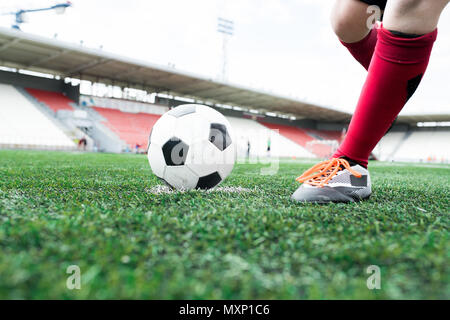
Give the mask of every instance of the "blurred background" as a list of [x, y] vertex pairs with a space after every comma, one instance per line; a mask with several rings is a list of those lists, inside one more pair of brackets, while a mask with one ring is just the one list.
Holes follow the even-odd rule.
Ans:
[[[165, 112], [176, 105], [195, 102], [210, 105], [227, 116], [235, 129], [241, 157], [267, 157], [267, 145], [271, 144], [271, 156], [305, 158], [330, 156], [342, 138], [356, 104], [366, 73], [339, 43], [329, 24], [333, 1], [294, 0], [232, 1], [215, 0], [117, 1], [95, 0], [51, 1], [47, 0], [21, 1], [3, 0], [0, 4], [0, 116], [0, 147], [123, 152], [145, 152], [148, 135], [154, 122]], [[374, 151], [373, 157], [381, 160], [449, 162], [450, 119], [448, 87], [450, 70], [450, 10], [446, 10], [441, 19], [440, 32], [427, 73], [420, 88], [402, 112], [396, 124]]]

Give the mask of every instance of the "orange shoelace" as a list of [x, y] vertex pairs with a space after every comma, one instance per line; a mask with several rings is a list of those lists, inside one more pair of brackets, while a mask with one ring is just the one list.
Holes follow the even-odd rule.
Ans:
[[349, 171], [353, 175], [358, 178], [362, 178], [362, 174], [352, 169], [350, 165], [347, 160], [340, 158], [334, 158], [319, 163], [314, 166], [306, 171], [299, 177], [295, 180], [301, 183], [306, 183], [321, 188], [327, 184], [343, 167]]

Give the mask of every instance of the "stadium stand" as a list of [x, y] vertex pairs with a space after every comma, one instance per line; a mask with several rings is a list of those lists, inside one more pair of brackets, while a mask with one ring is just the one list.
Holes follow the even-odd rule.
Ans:
[[5, 84], [0, 84], [0, 146], [8, 148], [27, 148], [60, 149], [68, 150], [76, 148], [75, 143], [50, 119], [43, 113], [18, 90], [13, 86]]
[[168, 111], [169, 111], [169, 107], [161, 105], [129, 100], [116, 98], [111, 98], [92, 96], [80, 95], [80, 106], [97, 106], [106, 108], [115, 109], [119, 110], [123, 112], [136, 113], [148, 113], [157, 115], [161, 115]]
[[[85, 110], [92, 110], [100, 117], [93, 117], [92, 111], [90, 114], [91, 118], [95, 118], [111, 131], [131, 149], [137, 144], [141, 145], [143, 150], [147, 145], [149, 133], [155, 122], [159, 119], [160, 115], [166, 112], [168, 108], [163, 106], [141, 103], [136, 103], [127, 100], [82, 96], [80, 100], [82, 106], [89, 106]], [[267, 141], [270, 136], [271, 148], [270, 156], [275, 157], [287, 157], [312, 158], [315, 156], [301, 146], [255, 121], [249, 119], [233, 117], [227, 117], [234, 129], [238, 144], [238, 154], [242, 157], [246, 156], [248, 140], [250, 141], [251, 149], [251, 156], [256, 157], [265, 157], [269, 155], [267, 152]], [[140, 112], [126, 112], [123, 110], [138, 111]], [[92, 105], [98, 102], [103, 106]]]
[[[37, 89], [15, 87], [11, 85], [1, 84], [0, 89], [0, 146], [9, 148], [76, 149], [74, 141], [76, 137], [86, 137], [95, 149], [112, 152], [120, 152], [124, 150], [133, 150], [137, 143], [142, 151], [146, 148], [149, 133], [154, 124], [169, 108], [165, 106], [127, 100], [85, 96], [81, 97], [81, 106], [77, 105], [62, 93]], [[328, 158], [341, 139], [341, 132], [295, 127], [289, 124], [276, 124], [262, 120], [257, 121], [242, 117], [226, 116], [234, 129], [238, 147], [238, 156], [247, 157], [248, 141], [251, 147], [250, 156], [255, 157], [310, 158], [317, 157]], [[373, 153], [377, 159], [387, 161], [414, 161], [448, 163], [450, 157], [448, 145], [450, 138], [450, 130], [422, 129], [413, 128], [409, 131], [390, 131], [379, 143]], [[271, 141], [271, 153], [266, 152], [269, 136]]]
[[442, 163], [447, 163], [450, 158], [450, 150], [449, 146], [450, 136], [450, 131], [439, 130], [414, 131], [410, 132], [410, 134], [398, 148], [398, 149], [393, 156], [394, 160], [401, 161], [439, 162]]
[[61, 110], [73, 111], [74, 109], [70, 104], [75, 102], [63, 95], [62, 93], [36, 89], [29, 88], [25, 88], [26, 91], [37, 100], [42, 103], [43, 103], [56, 113]]
[[[148, 142], [148, 136], [154, 124], [169, 108], [164, 106], [118, 99], [85, 96], [81, 97], [81, 107], [62, 93], [38, 89], [14, 87], [3, 83], [0, 88], [0, 146], [13, 148], [76, 149], [74, 138], [82, 135], [88, 138], [92, 146], [97, 146], [99, 150], [114, 152], [134, 149], [136, 144], [141, 146], [141, 151], [145, 150]], [[257, 121], [242, 117], [227, 116], [235, 131], [238, 147], [238, 156], [247, 157], [248, 141], [251, 147], [251, 157], [310, 158], [316, 157], [325, 158], [330, 156], [343, 135], [340, 131], [331, 131], [297, 127], [287, 124], [276, 124], [262, 120]], [[450, 139], [450, 130], [421, 130], [413, 129], [409, 131], [391, 131], [378, 144], [373, 153], [377, 159], [387, 161], [399, 161], [448, 162], [450, 158], [448, 143]], [[270, 136], [271, 152], [267, 153], [267, 144]], [[76, 113], [85, 113], [82, 120]], [[82, 128], [87, 135], [82, 134], [77, 128]]]
[[312, 140], [307, 143], [306, 149], [315, 155], [320, 158], [329, 158], [331, 157], [338, 146], [338, 142], [335, 140]]
[[381, 140], [373, 151], [373, 155], [379, 160], [385, 161], [389, 161], [393, 160], [394, 155], [400, 146], [403, 142], [407, 134], [406, 130], [401, 132], [390, 132], [386, 135]]
[[259, 121], [259, 123], [272, 130], [278, 130], [279, 133], [285, 137], [295, 142], [299, 145], [303, 147], [306, 147], [307, 143], [310, 141], [314, 140], [314, 137], [310, 136], [305, 130], [295, 127], [287, 125], [277, 124], [261, 121]]
[[[280, 124], [276, 124], [263, 121], [259, 121], [259, 123], [272, 130], [278, 130], [279, 134], [294, 142], [307, 150], [311, 154], [313, 154], [317, 157], [322, 158], [326, 158], [330, 156], [333, 152], [334, 148], [333, 144], [320, 143], [323, 141], [316, 141], [319, 140], [336, 140], [337, 132], [329, 131], [331, 132], [324, 131], [304, 129], [292, 126]], [[311, 130], [311, 133], [307, 132]]]
[[[247, 143], [250, 142], [251, 148], [250, 157], [265, 157], [269, 155], [272, 157], [287, 157], [310, 158], [314, 158], [314, 155], [304, 148], [288, 138], [265, 126], [256, 121], [250, 119], [233, 117], [227, 117], [234, 130], [238, 145], [238, 157], [245, 157], [247, 150]], [[270, 155], [267, 151], [267, 143], [270, 136], [271, 148]]]
[[154, 124], [160, 117], [160, 115], [145, 113], [133, 113], [123, 112], [119, 110], [94, 106], [92, 108], [104, 118], [103, 124], [109, 128], [112, 131], [118, 135], [121, 140], [125, 141], [130, 148], [134, 148], [136, 144], [139, 144], [144, 150], [148, 143], [148, 136]]
[[336, 131], [320, 130], [310, 129], [306, 129], [307, 133], [311, 135], [312, 134], [313, 134], [319, 137], [324, 140], [335, 140], [339, 142], [341, 140], [342, 136], [342, 132], [340, 131]]

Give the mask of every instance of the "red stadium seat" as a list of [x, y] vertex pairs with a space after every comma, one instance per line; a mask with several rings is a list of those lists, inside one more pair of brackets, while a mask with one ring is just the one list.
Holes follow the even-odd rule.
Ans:
[[310, 146], [309, 145], [308, 150], [311, 152], [321, 158], [327, 158], [331, 156], [332, 152], [333, 151], [331, 146], [330, 145], [322, 144], [314, 144]]
[[132, 148], [137, 144], [141, 145], [142, 148], [146, 148], [148, 143], [148, 139], [150, 131], [155, 123], [162, 115], [158, 115], [145, 113], [129, 113], [114, 109], [98, 107], [93, 107], [94, 110], [107, 120], [103, 122], [107, 127], [118, 135], [120, 139], [124, 141]]
[[309, 141], [315, 140], [315, 138], [309, 135], [308, 134], [305, 130], [295, 127], [286, 125], [276, 124], [260, 121], [259, 121], [261, 124], [270, 129], [275, 130], [279, 130], [279, 134], [295, 142], [303, 147], [307, 147], [306, 146]]
[[318, 144], [307, 145], [309, 144], [307, 143], [318, 139], [307, 133], [309, 132], [314, 135], [318, 136], [326, 140], [335, 140], [340, 141], [341, 132], [335, 131], [326, 131], [307, 129], [303, 129], [296, 127], [259, 121], [263, 125], [268, 128], [274, 130], [278, 130], [281, 135], [291, 140], [305, 148], [317, 156], [321, 158], [326, 158], [330, 156], [332, 152], [332, 146], [318, 143]]
[[342, 132], [338, 131], [319, 130], [309, 129], [307, 129], [307, 131], [320, 137], [324, 139], [325, 140], [335, 140], [339, 142], [341, 140], [342, 136]]
[[67, 110], [72, 111], [75, 109], [69, 104], [75, 102], [65, 96], [60, 92], [55, 92], [30, 88], [26, 88], [26, 91], [36, 99], [41, 102], [47, 105], [51, 109], [55, 112], [62, 110]]

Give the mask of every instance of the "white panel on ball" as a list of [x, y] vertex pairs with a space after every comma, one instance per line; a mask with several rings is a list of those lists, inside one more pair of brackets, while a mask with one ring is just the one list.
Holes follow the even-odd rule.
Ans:
[[176, 118], [166, 113], [156, 122], [152, 129], [151, 135], [149, 143], [155, 143], [161, 146], [163, 146], [165, 142], [172, 138], [175, 130], [176, 122]]
[[181, 190], [186, 189], [186, 190], [193, 189], [197, 186], [198, 181], [199, 177], [192, 172], [188, 167], [184, 166], [167, 166], [164, 175], [164, 180], [170, 185], [174, 188]]
[[189, 145], [195, 142], [209, 139], [208, 138], [209, 128], [209, 122], [206, 121], [196, 113], [193, 113], [177, 118], [174, 134], [174, 136], [180, 139]]
[[164, 174], [164, 170], [166, 166], [161, 146], [155, 143], [151, 143], [148, 150], [148, 160], [152, 170], [154, 174], [160, 178], [163, 178]]
[[229, 123], [228, 121], [222, 114], [215, 110], [211, 108], [206, 106], [201, 105], [197, 107], [197, 113], [201, 116], [206, 120], [210, 122], [216, 122], [220, 123], [225, 124], [229, 127]]
[[220, 155], [221, 159], [220, 160], [222, 164], [218, 167], [218, 171], [220, 175], [223, 179], [229, 175], [232, 171], [236, 160], [236, 145], [237, 144], [233, 143], [225, 149]]
[[222, 165], [221, 162], [221, 151], [216, 148], [211, 142], [205, 139], [206, 140], [201, 141], [191, 144], [186, 161], [186, 165], [195, 173], [200, 177], [202, 177], [218, 171], [218, 167]]

